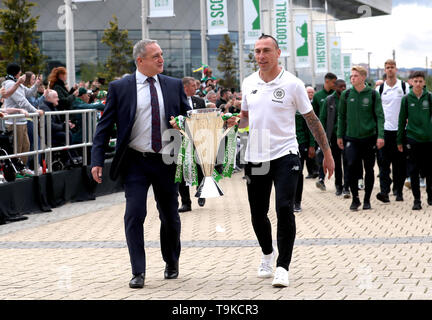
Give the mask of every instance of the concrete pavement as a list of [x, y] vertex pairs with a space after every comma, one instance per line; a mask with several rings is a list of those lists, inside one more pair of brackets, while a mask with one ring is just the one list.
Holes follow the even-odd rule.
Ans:
[[[315, 180], [306, 180], [301, 213], [296, 213], [297, 237], [290, 269], [290, 286], [286, 288], [272, 288], [270, 279], [257, 279], [256, 272], [261, 255], [251, 224], [245, 182], [242, 178], [243, 173], [237, 173], [230, 179], [221, 180], [220, 184], [225, 194], [222, 198], [208, 199], [203, 209], [193, 199], [193, 211], [181, 214], [182, 226], [182, 251], [180, 259], [180, 274], [178, 280], [163, 280], [164, 263], [159, 248], [159, 219], [152, 195], [147, 200], [148, 214], [144, 227], [147, 252], [146, 286], [141, 290], [133, 290], [127, 286], [131, 276], [129, 258], [124, 234], [123, 217], [125, 205], [123, 193], [99, 197], [94, 201], [68, 204], [47, 213], [29, 215], [29, 220], [0, 226], [0, 299], [128, 299], [225, 300], [346, 299], [350, 300], [365, 299], [432, 299], [432, 207], [426, 205], [426, 191], [422, 188], [423, 211], [411, 211], [412, 195], [409, 189], [404, 189], [405, 202], [395, 202], [392, 195], [390, 204], [383, 204], [375, 199], [379, 183], [377, 178], [371, 203], [373, 210], [353, 212], [349, 210], [350, 200], [335, 196], [333, 180], [326, 182], [327, 192], [320, 191], [315, 186]], [[273, 192], [269, 214], [273, 227], [273, 239], [277, 235]]]

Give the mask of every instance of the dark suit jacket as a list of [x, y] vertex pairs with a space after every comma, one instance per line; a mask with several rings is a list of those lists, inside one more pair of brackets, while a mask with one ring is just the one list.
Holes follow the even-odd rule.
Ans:
[[201, 97], [192, 96], [191, 99], [192, 99], [193, 109], [197, 109], [206, 108], [205, 102], [204, 99], [200, 98]]
[[[62, 120], [60, 115], [52, 115], [51, 118], [51, 127], [52, 133], [61, 132], [61, 131], [65, 132], [65, 122]], [[47, 100], [42, 100], [39, 106], [39, 109], [43, 110], [44, 112], [48, 112], [59, 111], [53, 104], [46, 101]]]
[[[120, 169], [124, 163], [126, 154], [135, 117], [137, 105], [137, 97], [136, 72], [119, 80], [113, 81], [109, 85], [105, 108], [102, 116], [97, 126], [93, 142], [91, 157], [91, 167], [98, 166], [103, 167], [105, 150], [110, 138], [110, 134], [115, 123], [117, 130], [116, 153], [114, 157], [110, 172], [110, 178], [114, 180], [119, 176]], [[186, 115], [187, 110], [191, 110], [184, 91], [182, 81], [174, 78], [159, 74], [158, 78], [160, 82], [164, 102], [165, 116], [161, 121], [166, 121], [167, 128], [171, 128], [169, 121], [171, 116]]]

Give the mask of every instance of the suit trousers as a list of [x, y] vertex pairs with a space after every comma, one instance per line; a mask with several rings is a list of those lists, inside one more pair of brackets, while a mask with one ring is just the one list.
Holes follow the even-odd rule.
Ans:
[[[189, 186], [188, 187], [183, 179], [181, 183], [179, 183], [179, 192], [181, 199], [181, 201], [182, 205], [191, 206], [191, 200]], [[198, 186], [200, 184], [203, 179], [203, 174], [200, 165], [197, 165], [198, 182]]]
[[175, 178], [176, 164], [168, 165], [164, 163], [160, 154], [144, 154], [128, 148], [127, 153], [127, 160], [123, 173], [126, 202], [126, 209], [124, 219], [125, 232], [133, 274], [145, 273], [146, 267], [146, 258], [144, 244], [144, 223], [147, 212], [147, 196], [150, 185], [153, 187], [153, 191], [161, 223], [160, 230], [160, 241], [162, 256], [164, 261], [169, 264], [176, 263], [179, 259], [181, 247], [180, 242], [180, 235], [181, 223], [178, 211], [178, 184], [174, 182]]
[[288, 270], [291, 261], [296, 232], [296, 228], [294, 212], [294, 202], [299, 174], [301, 169], [300, 157], [296, 154], [289, 154], [280, 158], [267, 162], [257, 164], [248, 162], [245, 167], [245, 173], [247, 181], [247, 189], [252, 221], [252, 225], [262, 250], [263, 254], [270, 254], [273, 250], [271, 225], [268, 215], [271, 193], [273, 182], [275, 187], [276, 197], [277, 231], [277, 243], [279, 254], [277, 261], [277, 267], [283, 267]]

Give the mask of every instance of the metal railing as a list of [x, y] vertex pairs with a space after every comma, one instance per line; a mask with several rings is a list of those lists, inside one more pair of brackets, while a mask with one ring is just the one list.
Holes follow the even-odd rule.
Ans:
[[[82, 148], [83, 165], [88, 165], [88, 160], [87, 147], [92, 145], [94, 135], [97, 123], [97, 115], [98, 111], [93, 109], [84, 109], [82, 110], [74, 110], [45, 112], [42, 117], [37, 113], [31, 113], [27, 116], [23, 114], [5, 115], [1, 122], [2, 129], [6, 132], [5, 119], [13, 123], [13, 154], [5, 155], [0, 156], [0, 160], [29, 156], [33, 156], [34, 170], [34, 174], [38, 175], [42, 174], [39, 169], [39, 155], [44, 154], [46, 159], [47, 169], [52, 173], [53, 152], [73, 149]], [[31, 118], [33, 122], [33, 151], [17, 153], [17, 125], [17, 120], [24, 118]], [[54, 147], [52, 145], [52, 116], [59, 115], [65, 117], [65, 145]], [[69, 123], [70, 115], [75, 114], [82, 114], [82, 139], [81, 143], [71, 144], [69, 134], [70, 130]], [[39, 137], [40, 139], [40, 148], [39, 145]]]

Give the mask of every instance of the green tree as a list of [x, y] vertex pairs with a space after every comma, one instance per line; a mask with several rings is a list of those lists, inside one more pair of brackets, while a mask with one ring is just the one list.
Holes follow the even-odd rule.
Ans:
[[432, 76], [427, 76], [426, 79], [426, 85], [428, 90], [432, 90]]
[[122, 75], [131, 71], [131, 59], [133, 47], [131, 42], [128, 38], [128, 30], [119, 30], [118, 19], [115, 14], [113, 16], [113, 21], [110, 21], [110, 27], [105, 30], [101, 42], [107, 45], [110, 49], [110, 55], [105, 66], [106, 70], [103, 74], [98, 75], [107, 79], [107, 83]]
[[38, 39], [35, 36], [36, 29], [39, 16], [31, 17], [31, 8], [37, 4], [24, 0], [3, 0], [3, 9], [0, 9], [0, 40], [2, 44], [0, 47], [0, 72], [5, 75], [7, 63], [14, 62], [19, 64], [22, 71], [32, 71], [37, 74], [42, 72], [45, 67], [45, 61], [46, 57], [42, 55], [37, 44], [34, 41]]
[[223, 73], [223, 78], [219, 80], [219, 84], [224, 87], [229, 88], [234, 88], [238, 87], [238, 81], [236, 75], [237, 67], [234, 58], [234, 49], [233, 51], [234, 43], [230, 39], [229, 35], [225, 34], [223, 39], [219, 45], [217, 49], [218, 54], [217, 59], [219, 63], [217, 67], [218, 70]]
[[245, 61], [248, 65], [255, 73], [256, 70], [257, 72], [259, 68], [258, 64], [255, 59], [254, 55], [254, 51], [253, 50], [249, 52], [248, 57]]
[[80, 78], [81, 80], [86, 82], [95, 79], [95, 75], [99, 75], [104, 73], [105, 71], [105, 67], [100, 61], [98, 64], [90, 63], [84, 63], [80, 64]]

